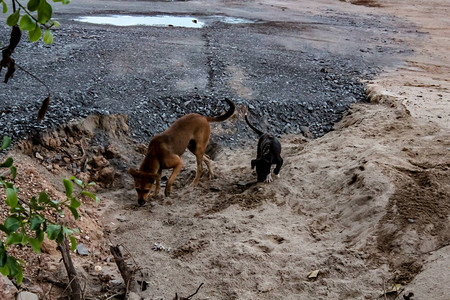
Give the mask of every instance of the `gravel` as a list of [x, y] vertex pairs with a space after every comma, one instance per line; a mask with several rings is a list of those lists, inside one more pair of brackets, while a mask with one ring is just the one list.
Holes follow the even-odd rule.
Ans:
[[[330, 131], [343, 114], [354, 102], [367, 101], [363, 81], [371, 79], [386, 66], [390, 66], [408, 53], [393, 42], [398, 30], [398, 19], [372, 16], [356, 16], [326, 12], [315, 16], [303, 16], [299, 22], [260, 22], [245, 24], [229, 24], [216, 21], [201, 29], [174, 27], [121, 27], [74, 22], [77, 16], [64, 14], [57, 15], [64, 25], [55, 31], [54, 44], [50, 46], [39, 43], [30, 43], [24, 36], [14, 55], [17, 64], [47, 83], [51, 93], [50, 106], [45, 119], [40, 124], [36, 120], [40, 104], [47, 95], [46, 88], [23, 71], [17, 70], [14, 78], [0, 88], [0, 123], [1, 135], [8, 135], [18, 140], [75, 119], [83, 118], [91, 114], [125, 114], [129, 116], [130, 136], [137, 141], [146, 142], [154, 135], [164, 130], [181, 115], [191, 112], [214, 115], [227, 108], [222, 99], [229, 98], [239, 106], [248, 106], [254, 122], [262, 128], [278, 135], [308, 131], [316, 138]], [[244, 143], [252, 134], [243, 122], [224, 122], [226, 132], [215, 138], [235, 145]], [[9, 31], [2, 21], [0, 40], [7, 44]]]

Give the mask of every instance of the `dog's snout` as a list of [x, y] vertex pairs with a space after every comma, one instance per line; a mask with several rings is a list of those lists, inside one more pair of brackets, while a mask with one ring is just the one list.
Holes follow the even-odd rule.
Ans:
[[145, 204], [145, 200], [143, 199], [138, 199], [138, 202], [139, 206], [143, 206]]

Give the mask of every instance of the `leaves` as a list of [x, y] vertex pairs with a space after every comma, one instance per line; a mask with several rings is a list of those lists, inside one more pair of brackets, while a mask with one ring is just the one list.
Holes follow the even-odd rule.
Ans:
[[31, 42], [35, 42], [39, 40], [41, 36], [41, 29], [39, 25], [37, 24], [36, 23], [35, 29], [29, 31], [29, 39]]
[[75, 237], [71, 236], [69, 236], [70, 241], [71, 245], [71, 250], [74, 251], [76, 250], [77, 243]]
[[6, 243], [7, 245], [16, 244], [21, 244], [24, 239], [24, 237], [23, 233], [13, 233], [9, 235], [8, 235], [6, 239]]
[[41, 224], [45, 222], [45, 219], [41, 215], [35, 214], [30, 218], [30, 229], [34, 231], [39, 230], [41, 226]]
[[20, 16], [20, 9], [17, 10], [17, 11], [8, 16], [6, 21], [7, 23], [7, 25], [12, 26], [16, 25], [18, 23]]
[[18, 200], [17, 195], [15, 190], [11, 188], [7, 188], [6, 191], [7, 197], [6, 201], [7, 205], [8, 205], [12, 208], [16, 207], [18, 204]]
[[10, 148], [11, 142], [11, 138], [7, 136], [4, 136], [2, 142], [1, 148], [0, 150], [3, 150], [8, 148], [9, 146]]
[[7, 234], [14, 232], [20, 227], [21, 227], [21, 221], [19, 220], [14, 216], [10, 216], [5, 220], [4, 225], [8, 231]]
[[87, 196], [91, 198], [97, 202], [95, 203], [99, 203], [100, 201], [100, 199], [95, 195], [94, 194], [87, 191], [82, 191], [82, 194]]
[[25, 30], [27, 31], [35, 29], [36, 23], [29, 15], [25, 14], [20, 19], [19, 26], [20, 30]]
[[37, 10], [37, 19], [39, 23], [44, 24], [45, 24], [51, 19], [52, 15], [52, 8], [50, 4], [48, 4], [46, 0], [40, 0], [40, 3]]
[[30, 0], [27, 5], [28, 10], [32, 11], [36, 11], [38, 8], [40, 4], [40, 0]]
[[4, 0], [3, 2], [2, 0], [3, 12], [4, 13], [8, 12], [7, 11], [7, 6]]
[[41, 248], [42, 242], [38, 240], [40, 239], [34, 238], [29, 238], [28, 240], [31, 247], [35, 253], [40, 254], [41, 252]]
[[61, 232], [61, 225], [55, 224], [49, 224], [47, 227], [47, 232], [46, 230], [49, 239], [51, 240], [55, 240]]
[[72, 195], [73, 189], [73, 185], [72, 181], [71, 181], [67, 179], [63, 179], [63, 184], [64, 182], [66, 196], [69, 197]]
[[13, 158], [9, 157], [9, 159], [8, 157], [4, 163], [0, 164], [0, 167], [4, 167], [8, 168], [12, 166], [13, 162]]
[[[44, 43], [48, 44], [52, 44], [53, 42], [53, 35], [51, 31], [49, 30], [45, 30], [43, 38]], [[49, 97], [47, 97], [46, 100], [49, 101]], [[48, 108], [48, 105], [47, 106]]]

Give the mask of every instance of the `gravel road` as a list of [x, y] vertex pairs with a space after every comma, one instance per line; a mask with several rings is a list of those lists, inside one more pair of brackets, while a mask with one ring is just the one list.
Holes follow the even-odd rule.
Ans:
[[[382, 69], [397, 63], [402, 56], [408, 53], [394, 38], [408, 28], [395, 18], [375, 15], [352, 15], [329, 8], [324, 8], [310, 15], [304, 7], [277, 7], [273, 5], [237, 2], [232, 5], [219, 1], [202, 6], [202, 2], [124, 2], [103, 1], [92, 4], [82, 1], [62, 7], [55, 7], [55, 18], [63, 25], [55, 31], [54, 43], [50, 46], [40, 43], [30, 43], [24, 35], [14, 55], [17, 64], [47, 83], [51, 93], [50, 107], [44, 122], [37, 123], [36, 118], [40, 103], [48, 94], [41, 84], [19, 69], [11, 80], [0, 88], [0, 126], [2, 135], [9, 135], [17, 139], [90, 114], [128, 114], [132, 138], [143, 142], [163, 130], [181, 115], [191, 112], [213, 115], [226, 108], [222, 101], [226, 97], [240, 105], [249, 107], [254, 121], [259, 123], [261, 127], [277, 134], [308, 132], [315, 138], [329, 132], [351, 104], [366, 99], [362, 80], [369, 80]], [[166, 15], [189, 16], [206, 24], [201, 28], [99, 25], [76, 21], [81, 16], [101, 16], [113, 14], [134, 15], [138, 13], [142, 16]], [[236, 122], [228, 132], [220, 137], [238, 144], [252, 134], [246, 127], [244, 122]], [[8, 43], [9, 30], [1, 17], [0, 40], [4, 46]], [[242, 18], [245, 22], [229, 23], [225, 17]]]

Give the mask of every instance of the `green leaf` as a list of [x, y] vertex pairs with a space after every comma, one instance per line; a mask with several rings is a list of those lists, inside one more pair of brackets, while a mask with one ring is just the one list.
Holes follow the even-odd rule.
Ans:
[[55, 20], [53, 20], [53, 27], [57, 28], [61, 26], [59, 22]]
[[36, 23], [27, 13], [20, 18], [19, 27], [21, 30], [25, 31], [29, 31], [34, 29], [36, 25]]
[[6, 245], [17, 244], [18, 244], [22, 243], [24, 236], [22, 233], [13, 233], [9, 235], [8, 235], [6, 239]]
[[76, 199], [77, 198], [71, 197], [70, 207], [75, 208], [75, 209], [81, 206], [81, 202]]
[[38, 202], [41, 204], [46, 204], [50, 202], [50, 200], [48, 194], [46, 192], [42, 191], [39, 195]]
[[61, 225], [54, 224], [50, 224], [48, 225], [47, 226], [47, 234], [50, 240], [55, 240], [60, 233], [61, 231]]
[[36, 231], [36, 239], [42, 243], [43, 241], [45, 236], [44, 232], [45, 231], [40, 230]]
[[43, 224], [45, 220], [42, 216], [35, 214], [31, 216], [30, 223], [30, 229], [34, 231], [36, 231], [40, 229], [42, 222]]
[[12, 208], [16, 207], [18, 204], [18, 200], [17, 195], [15, 190], [11, 188], [7, 188], [6, 191], [7, 197], [6, 201], [7, 205], [8, 205]]
[[0, 269], [0, 273], [4, 275], [5, 276], [9, 276], [10, 272], [10, 271], [7, 265], [6, 264], [6, 260], [5, 263], [3, 267], [1, 268]]
[[78, 179], [74, 176], [70, 176], [72, 177], [70, 179], [75, 182], [78, 186], [83, 187], [84, 185], [82, 180]]
[[62, 231], [58, 234], [58, 235], [56, 239], [56, 241], [59, 245], [60, 244], [64, 241], [64, 235]]
[[18, 272], [16, 276], [16, 282], [19, 286], [22, 283], [23, 279], [23, 273], [22, 269], [18, 263]]
[[10, 147], [11, 143], [11, 138], [7, 136], [4, 136], [3, 139], [1, 147], [0, 151], [1, 150], [3, 150], [9, 147]]
[[84, 195], [85, 195], [91, 198], [97, 202], [95, 203], [99, 203], [100, 201], [100, 199], [95, 195], [94, 194], [87, 191], [84, 191], [80, 192]]
[[29, 39], [31, 42], [35, 42], [39, 40], [41, 36], [41, 29], [39, 25], [37, 23], [36, 26], [34, 30], [29, 31]]
[[36, 11], [38, 8], [40, 4], [40, 0], [29, 0], [28, 4], [27, 5], [28, 10], [32, 11]]
[[3, 13], [6, 13], [7, 11], [7, 6], [5, 2], [5, 1], [2, 2], [3, 8]]
[[72, 181], [65, 179], [63, 179], [63, 181], [65, 188], [65, 192], [67, 197], [70, 197], [73, 191], [73, 185]]
[[52, 44], [53, 42], [53, 35], [51, 31], [49, 30], [45, 30], [44, 32], [43, 39], [44, 43], [48, 44]]
[[17, 24], [19, 20], [20, 16], [20, 9], [17, 10], [17, 11], [8, 16], [7, 21], [6, 21], [9, 26], [13, 26]]
[[77, 243], [76, 240], [74, 236], [69, 236], [70, 241], [71, 245], [71, 250], [74, 251], [76, 250]]
[[9, 269], [9, 276], [15, 277], [20, 272], [19, 270], [21, 269], [19, 264], [15, 258], [11, 256], [8, 256], [7, 259], [6, 265]]
[[69, 236], [73, 235], [74, 231], [70, 229], [65, 226], [63, 226], [63, 233], [68, 236]]
[[40, 239], [34, 238], [29, 238], [28, 240], [30, 244], [31, 247], [35, 253], [40, 254], [41, 252], [41, 248], [42, 242], [38, 240]]
[[72, 207], [68, 207], [68, 208], [72, 213], [74, 217], [75, 221], [76, 220], [80, 217], [79, 216], [77, 209]]
[[5, 248], [3, 242], [0, 241], [0, 268], [3, 268], [4, 264], [5, 265], [7, 258], [7, 253]]
[[40, 4], [37, 10], [37, 19], [39, 23], [44, 24], [45, 24], [51, 19], [52, 15], [52, 6], [49, 4], [48, 4], [46, 0], [40, 0]]
[[10, 168], [12, 166], [13, 162], [13, 158], [11, 157], [10, 157], [5, 160], [6, 161], [1, 164], [0, 163], [0, 167]]
[[12, 180], [16, 180], [15, 179], [17, 175], [17, 168], [15, 166], [11, 166], [10, 168], [11, 172]]
[[[5, 225], [1, 224], [0, 225], [0, 230], [8, 234], [9, 234], [10, 231], [9, 230]], [[0, 242], [1, 244], [1, 240]]]
[[10, 216], [5, 220], [4, 224], [7, 229], [9, 232], [10, 233], [14, 232], [19, 228], [21, 227], [21, 221], [14, 216]]

